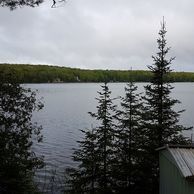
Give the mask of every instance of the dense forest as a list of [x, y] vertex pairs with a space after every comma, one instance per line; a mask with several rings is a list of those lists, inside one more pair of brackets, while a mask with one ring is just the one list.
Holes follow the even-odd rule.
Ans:
[[[132, 70], [134, 71], [128, 70], [90, 70], [74, 68], [43, 65], [38, 65], [16, 64], [0, 64], [0, 72], [7, 72], [5, 74], [14, 73], [16, 78], [19, 83], [49, 83], [72, 82], [105, 82], [103, 81], [112, 82], [129, 82], [131, 79], [135, 82], [150, 82], [152, 75], [150, 71], [140, 70]], [[172, 82], [194, 82], [194, 72], [172, 72], [165, 78]]]

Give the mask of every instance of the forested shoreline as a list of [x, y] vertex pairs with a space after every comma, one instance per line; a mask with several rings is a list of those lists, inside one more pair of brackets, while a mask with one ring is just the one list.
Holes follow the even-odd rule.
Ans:
[[[112, 82], [128, 82], [132, 80], [135, 82], [150, 82], [152, 75], [150, 71], [142, 70], [97, 70], [81, 69], [75, 68], [63, 67], [44, 65], [39, 65], [17, 64], [0, 64], [0, 72], [6, 72], [6, 74], [14, 74], [17, 82], [22, 83], [57, 83], [80, 82], [105, 82], [103, 81]], [[194, 72], [171, 72], [165, 79], [171, 82], [194, 82]]]
[[[72, 162], [78, 165], [71, 167], [66, 167], [63, 172], [62, 187], [56, 189], [60, 189], [60, 193], [73, 194], [159, 194], [160, 178], [160, 169], [158, 153], [157, 149], [166, 145], [191, 145], [192, 141], [183, 135], [182, 131], [189, 131], [194, 127], [181, 125], [179, 122], [184, 109], [174, 110], [174, 107], [181, 102], [171, 96], [171, 93], [173, 89], [172, 82], [194, 81], [194, 73], [176, 72], [172, 72], [171, 64], [175, 57], [165, 58], [171, 47], [167, 47], [165, 22], [163, 20], [157, 41], [158, 51], [152, 58], [153, 64], [147, 66], [150, 71], [99, 70], [91, 70], [73, 69], [65, 67], [48, 66], [40, 65], [28, 65], [0, 64], [0, 158], [0, 193], [5, 194], [21, 194], [56, 193], [54, 186], [59, 184], [60, 177], [54, 174], [48, 182], [45, 178], [43, 182], [49, 186], [38, 187], [34, 180], [37, 169], [47, 168], [44, 159], [44, 155], [39, 156], [32, 148], [34, 142], [39, 143], [43, 142], [43, 137], [41, 133], [42, 127], [32, 120], [32, 115], [34, 111], [38, 111], [42, 109], [44, 105], [36, 96], [36, 92], [23, 88], [22, 83], [46, 83], [91, 82], [104, 82], [101, 86], [101, 90], [97, 92], [97, 103], [96, 110], [88, 113], [97, 122], [96, 126], [91, 125], [91, 128], [81, 129], [83, 136], [82, 140], [77, 140], [79, 146], [73, 149]], [[108, 84], [111, 82], [127, 82], [124, 96], [112, 97]], [[144, 85], [144, 93], [138, 93], [138, 88], [135, 82], [150, 82]], [[115, 104], [115, 100], [120, 100], [119, 105]]]

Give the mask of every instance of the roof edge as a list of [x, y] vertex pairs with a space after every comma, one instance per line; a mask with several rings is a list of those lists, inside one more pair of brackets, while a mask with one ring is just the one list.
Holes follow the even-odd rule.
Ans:
[[167, 144], [163, 146], [156, 149], [154, 150], [159, 151], [170, 148], [181, 148], [194, 149], [194, 145], [193, 144], [189, 145], [185, 145], [173, 144]]

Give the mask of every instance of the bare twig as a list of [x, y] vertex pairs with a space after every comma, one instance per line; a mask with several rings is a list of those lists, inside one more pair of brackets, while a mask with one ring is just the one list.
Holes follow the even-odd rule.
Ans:
[[57, 7], [57, 3], [61, 3], [64, 2], [65, 4], [66, 0], [60, 0], [56, 1], [58, 0], [53, 0], [53, 4], [52, 4], [51, 8], [56, 8]]

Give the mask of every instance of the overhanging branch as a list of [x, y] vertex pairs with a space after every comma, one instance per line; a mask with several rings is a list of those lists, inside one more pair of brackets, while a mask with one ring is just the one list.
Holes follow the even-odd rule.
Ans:
[[65, 3], [67, 1], [65, 0], [60, 0], [56, 1], [58, 0], [53, 0], [53, 4], [52, 4], [51, 8], [57, 8], [57, 4], [60, 3]]

